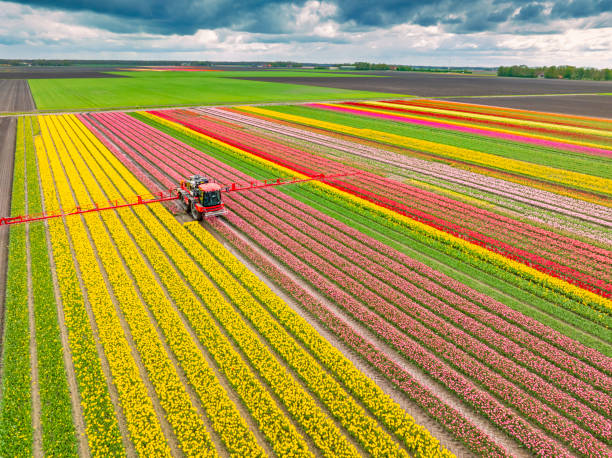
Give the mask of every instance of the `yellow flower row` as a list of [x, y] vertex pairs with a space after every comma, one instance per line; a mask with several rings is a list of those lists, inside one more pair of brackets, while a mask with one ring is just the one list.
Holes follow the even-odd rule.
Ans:
[[[403, 118], [439, 122], [449, 125], [461, 127], [476, 128], [483, 128], [483, 126], [465, 123], [453, 120], [442, 119], [431, 116], [410, 114], [401, 112], [385, 110], [388, 107], [398, 107], [398, 105], [383, 103], [385, 102], [371, 102], [371, 107], [348, 106], [353, 111], [362, 111], [366, 113], [370, 113], [387, 114]], [[576, 145], [597, 148], [605, 147], [600, 144], [598, 144], [560, 137], [555, 137], [540, 135], [534, 133], [521, 131], [516, 131], [488, 126], [484, 128], [490, 132], [509, 134], [521, 137], [551, 141], [572, 145]], [[347, 108], [347, 105], [328, 103], [325, 105], [340, 108]]]
[[192, 265], [193, 277], [190, 282], [202, 298], [212, 313], [242, 350], [256, 369], [283, 403], [289, 412], [326, 456], [358, 456], [358, 453], [334, 423], [274, 356], [272, 352], [259, 339], [257, 335], [245, 322], [241, 316], [214, 286], [208, 279], [207, 275], [228, 294], [233, 303], [241, 308], [252, 298], [244, 296], [236, 297], [224, 282], [226, 278], [218, 276], [219, 267], [193, 238], [168, 212], [153, 208], [155, 214], [186, 250], [192, 258], [201, 265], [206, 274]]
[[429, 152], [442, 156], [465, 161], [538, 178], [600, 193], [612, 194], [612, 180], [570, 171], [498, 156], [473, 150], [421, 140], [390, 133], [368, 129], [356, 128], [300, 116], [282, 113], [258, 107], [240, 106], [241, 110], [307, 125], [348, 134], [364, 138], [386, 142], [398, 146]]
[[232, 301], [243, 313], [257, 330], [297, 373], [300, 377], [348, 431], [362, 444], [369, 454], [376, 456], [403, 456], [403, 452], [395, 441], [378, 426], [332, 376], [327, 373], [313, 357], [306, 352], [282, 326], [272, 318], [269, 314], [246, 290], [233, 276], [224, 269], [220, 263], [190, 236], [184, 242], [192, 256], [224, 291]]
[[[60, 291], [65, 324], [68, 330], [69, 346], [78, 383], [89, 448], [92, 456], [106, 457], [124, 455], [124, 451], [115, 414], [97, 352], [88, 316], [84, 307], [84, 301], [78, 281], [67, 235], [63, 221], [59, 219], [48, 220], [56, 276]], [[53, 147], [48, 136], [35, 138], [35, 145], [46, 211], [54, 211], [59, 209], [58, 200], [49, 166], [46, 150], [51, 151]]]
[[[599, 310], [605, 310], [612, 309], [612, 301], [586, 290], [522, 264], [474, 244], [422, 223], [335, 188], [322, 182], [316, 181], [309, 184], [322, 190], [336, 200], [352, 202], [358, 207], [369, 212], [373, 212], [394, 223], [416, 231], [428, 237], [440, 240], [459, 248], [467, 254], [490, 263], [511, 273], [527, 279], [544, 287], [561, 293], [579, 302]], [[187, 128], [181, 125], [154, 116], [155, 120], [161, 122], [195, 138], [225, 149], [245, 158], [250, 161], [263, 165], [281, 176], [293, 176], [306, 178], [306, 176], [235, 147]]]
[[[251, 294], [267, 307], [270, 312], [320, 360], [339, 379], [366, 405], [370, 412], [403, 440], [410, 452], [418, 456], [453, 456], [449, 451], [440, 446], [439, 441], [432, 436], [429, 431], [416, 423], [413, 418], [388, 396], [369, 378], [360, 371], [337, 349], [326, 340], [304, 319], [300, 316], [275, 294], [270, 289], [265, 283], [229, 252], [208, 232], [199, 223], [193, 222], [185, 225], [190, 231], [215, 257], [229, 272], [242, 282]], [[259, 326], [267, 321], [271, 323], [271, 318], [262, 311], [255, 319]], [[286, 333], [282, 338], [292, 340]]]
[[[80, 268], [81, 277], [87, 292], [87, 297], [94, 313], [100, 339], [102, 343], [118, 393], [131, 437], [137, 452], [144, 456], [170, 456], [170, 450], [166, 442], [152, 404], [138, 370], [105, 283], [82, 220], [78, 216], [66, 219], [77, 261]], [[47, 150], [51, 167], [58, 190], [62, 207], [73, 208], [75, 204], [70, 188], [63, 171], [63, 166], [69, 167], [71, 163], [69, 159], [62, 164], [55, 150]], [[51, 136], [57, 149], [64, 158], [67, 154], [53, 122], [53, 117], [39, 117], [43, 136]]]
[[[565, 132], [573, 132], [586, 135], [592, 135], [608, 137], [612, 137], [612, 132], [604, 130], [565, 125], [560, 125], [552, 123], [535, 121], [530, 121], [507, 117], [474, 113], [466, 113], [459, 111], [425, 107], [412, 105], [406, 106], [383, 102], [367, 102], [370, 104], [383, 107], [400, 108], [404, 108], [425, 113], [442, 114], [449, 114], [469, 119], [488, 120], [510, 124], [518, 126], [533, 127], [542, 127], [547, 129]], [[599, 145], [594, 144], [574, 142], [570, 142], [590, 146], [599, 147]], [[557, 139], [557, 137], [534, 137], [536, 138]], [[514, 133], [513, 131], [505, 131], [501, 129], [495, 129], [495, 130]]]
[[[221, 286], [232, 301], [238, 306], [254, 325], [271, 343], [309, 386], [330, 409], [335, 416], [341, 421], [344, 427], [360, 441], [369, 453], [376, 455], [400, 454], [404, 453], [391, 438], [373, 421], [364, 412], [335, 380], [325, 372], [317, 362], [301, 348], [285, 330], [275, 322], [242, 286], [226, 271], [218, 263], [208, 252], [197, 245], [191, 237], [185, 237], [180, 241], [189, 250], [192, 257], [198, 261], [215, 282]], [[395, 430], [401, 433], [407, 425], [402, 421], [411, 422], [398, 405], [394, 412], [398, 416], [389, 421], [398, 421], [403, 424]], [[421, 447], [420, 438], [415, 441], [409, 436], [403, 436], [407, 444], [415, 445], [415, 451]], [[267, 300], [281, 300], [270, 291]], [[168, 227], [173, 224], [178, 225], [174, 219], [165, 222]], [[382, 399], [374, 396], [369, 402], [376, 402]], [[438, 442], [431, 438], [435, 445], [430, 449], [437, 449]], [[170, 126], [175, 127], [174, 123], [166, 121]], [[355, 369], [363, 379], [367, 378]], [[183, 132], [194, 134], [189, 129]], [[187, 225], [193, 233], [192, 228]]]
[[[152, 310], [170, 345], [180, 362], [190, 382], [200, 397], [212, 423], [231, 453], [242, 456], [246, 455], [255, 456], [263, 453], [254, 436], [217, 380], [213, 371], [184, 326], [179, 315], [172, 307], [151, 271], [146, 268], [142, 258], [136, 255], [138, 250], [120, 224], [107, 224], [118, 246], [125, 247], [130, 246], [130, 250], [124, 249], [122, 253], [139, 284], [142, 293]], [[162, 277], [172, 298], [181, 302], [196, 304], [193, 295], [185, 286], [131, 210], [121, 209], [119, 213], [126, 226], [140, 248], [147, 256], [155, 271]], [[94, 138], [76, 118], [68, 117], [67, 121], [85, 144], [87, 149], [82, 149], [82, 157], [108, 196], [114, 191], [127, 196], [134, 193], [123, 181], [112, 167], [105, 167], [108, 178], [96, 160], [102, 162], [97, 150], [104, 147], [100, 144], [91, 143]]]
[[456, 200], [468, 202], [476, 206], [483, 208], [492, 208], [495, 206], [487, 201], [445, 188], [440, 186], [434, 185], [428, 182], [415, 179], [408, 179], [404, 181], [411, 185], [434, 191], [434, 192], [446, 195]]
[[[143, 207], [133, 208], [140, 220], [129, 211], [122, 211], [121, 216], [140, 247], [147, 256], [174, 301], [188, 319], [200, 341], [210, 352], [278, 455], [309, 455], [307, 445], [248, 367], [235, 351], [227, 339], [218, 329], [215, 323], [189, 289], [163, 253], [142, 227], [143, 223], [184, 276], [189, 280], [202, 297], [211, 297], [211, 291], [218, 292], [204, 275], [197, 275], [194, 263], [149, 210]], [[257, 456], [263, 454], [252, 434], [219, 384], [213, 372], [201, 356], [201, 362], [182, 363], [189, 358], [184, 351], [178, 354], [184, 369], [203, 402], [214, 428], [234, 456]], [[146, 190], [120, 162], [93, 136], [78, 121], [74, 120], [83, 130], [87, 138], [98, 151], [95, 159], [110, 178], [121, 194], [146, 193]], [[177, 340], [187, 340], [179, 335], [185, 333], [185, 326], [169, 322], [167, 335], [175, 334]], [[157, 204], [150, 207], [160, 214], [167, 214], [166, 209]], [[96, 177], [101, 184], [107, 182], [99, 170]], [[91, 169], [95, 169], [93, 162], [89, 161]], [[213, 301], [219, 299], [213, 296], [209, 300]], [[185, 230], [178, 224], [178, 230]]]
[[[203, 422], [192, 403], [154, 328], [133, 284], [113, 246], [112, 242], [98, 215], [92, 214], [86, 217], [91, 235], [120, 306], [161, 404], [182, 448], [186, 455], [216, 456], [214, 447]], [[116, 215], [112, 212], [102, 212], [101, 215], [113, 236], [114, 243], [128, 265], [144, 299], [149, 306], [156, 305], [160, 306], [164, 296], [155, 279], [140, 256]], [[63, 118], [55, 118], [59, 125], [58, 131], [67, 146], [68, 152], [74, 164], [67, 165], [69, 158], [62, 158], [77, 198], [82, 205], [87, 204], [90, 199], [96, 202], [105, 201], [105, 196], [84, 163], [79, 151], [84, 152], [86, 148], [79, 139], [79, 135], [69, 131], [69, 127]], [[171, 306], [165, 301], [168, 309]]]

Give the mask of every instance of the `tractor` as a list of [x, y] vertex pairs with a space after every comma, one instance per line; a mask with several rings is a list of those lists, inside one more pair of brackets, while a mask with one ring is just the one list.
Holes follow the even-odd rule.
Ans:
[[181, 202], [186, 212], [191, 214], [194, 219], [199, 221], [204, 217], [210, 217], [222, 215], [228, 212], [221, 200], [221, 187], [218, 183], [211, 182], [208, 178], [201, 175], [192, 175], [186, 180], [181, 181], [180, 186], [177, 191]]

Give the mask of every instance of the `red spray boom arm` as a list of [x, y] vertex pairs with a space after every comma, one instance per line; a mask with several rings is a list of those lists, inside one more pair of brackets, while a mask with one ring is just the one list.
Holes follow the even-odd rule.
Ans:
[[[11, 225], [74, 215], [135, 206], [175, 200], [179, 198], [177, 188], [171, 188], [169, 190], [146, 195], [138, 195], [127, 198], [120, 198], [101, 203], [94, 203], [88, 206], [78, 206], [68, 211], [59, 210], [54, 212], [45, 212], [37, 214], [27, 215], [20, 215], [12, 217], [6, 217], [0, 218], [0, 227]], [[316, 180], [322, 181], [330, 179], [345, 177], [359, 174], [359, 172], [354, 173], [342, 173], [325, 175], [321, 174], [306, 178], [298, 178], [294, 177], [252, 181], [243, 183], [233, 183], [221, 186], [221, 192], [227, 192], [242, 191], [275, 186], [299, 183]]]

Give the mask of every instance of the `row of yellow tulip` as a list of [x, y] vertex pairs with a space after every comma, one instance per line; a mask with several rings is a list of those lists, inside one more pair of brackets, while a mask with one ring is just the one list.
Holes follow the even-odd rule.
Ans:
[[[582, 127], [567, 125], [561, 125], [550, 122], [546, 122], [523, 120], [509, 117], [462, 112], [458, 110], [450, 110], [413, 105], [405, 106], [384, 102], [369, 102], [369, 104], [382, 107], [401, 108], [408, 108], [411, 110], [426, 113], [449, 115], [465, 118], [467, 120], [474, 119], [479, 120], [500, 122], [505, 124], [530, 128], [537, 127], [564, 132], [572, 132], [585, 135], [592, 135], [606, 137], [612, 137], [612, 132], [600, 129], [593, 129]], [[584, 144], [579, 142], [571, 142], [577, 144]], [[594, 146], [599, 145], [592, 145], [584, 143], [585, 145]]]
[[[102, 344], [118, 394], [132, 441], [137, 452], [146, 456], [170, 456], [170, 450], [166, 442], [152, 403], [135, 361], [100, 268], [83, 222], [78, 216], [66, 219], [76, 259], [80, 269], [81, 277], [87, 293], [87, 299], [93, 311], [99, 338]], [[76, 204], [62, 167], [66, 167], [69, 175], [71, 163], [66, 148], [57, 132], [53, 117], [39, 117], [42, 135], [55, 143], [55, 148], [48, 148], [49, 161], [58, 191], [61, 205], [65, 208], [73, 208]], [[91, 224], [96, 215], [92, 215], [85, 219]]]
[[498, 156], [467, 149], [403, 136], [375, 130], [356, 128], [300, 116], [277, 112], [263, 108], [248, 106], [240, 106], [241, 110], [274, 118], [352, 135], [363, 138], [385, 142], [394, 145], [413, 149], [481, 165], [537, 178], [599, 193], [612, 194], [612, 180], [570, 171]]
[[[306, 443], [260, 383], [207, 313], [203, 313], [202, 306], [143, 227], [143, 223], [180, 271], [192, 284], [201, 297], [209, 298], [216, 290], [204, 275], [194, 275], [195, 269], [192, 261], [147, 208], [134, 208], [138, 218], [129, 210], [122, 211], [121, 216], [140, 248], [156, 271], [171, 297], [187, 318], [203, 346], [208, 349], [234, 389], [240, 397], [277, 454], [309, 455]], [[201, 399], [213, 426], [224, 442], [228, 450], [235, 456], [255, 456], [263, 454], [254, 437], [221, 387], [202, 356], [194, 360], [193, 350], [183, 350], [173, 346], [189, 379]], [[82, 127], [83, 139], [89, 141], [98, 154], [94, 157], [88, 154], [84, 155], [97, 180], [106, 190], [115, 186], [120, 194], [147, 193], [142, 186], [108, 150], [75, 119], [71, 119], [75, 126]], [[164, 331], [169, 341], [182, 341], [185, 345], [189, 345], [184, 326], [175, 320], [169, 321]], [[153, 204], [152, 209], [161, 214], [167, 213], [163, 207]]]
[[[280, 326], [231, 274], [226, 271], [219, 262], [192, 237], [184, 237], [183, 245], [187, 247], [191, 255], [223, 290], [242, 313], [269, 343], [285, 360], [347, 430], [361, 443], [368, 453], [377, 456], [403, 456], [403, 452], [399, 447], [355, 401], [340, 385], [335, 379], [328, 374], [314, 358], [305, 351], [285, 329]], [[252, 339], [253, 346], [257, 345], [256, 336], [249, 332], [247, 324], [239, 323], [234, 332], [239, 333], [246, 339]], [[264, 348], [258, 350], [250, 349], [268, 360], [268, 370], [279, 364], [268, 356]], [[232, 308], [225, 312], [231, 318], [240, 316]]]
[[[516, 275], [538, 285], [543, 288], [552, 290], [593, 308], [606, 312], [612, 308], [612, 301], [603, 297], [537, 270], [454, 236], [382, 207], [353, 195], [332, 187], [322, 182], [315, 181], [310, 184], [328, 195], [333, 199], [351, 204], [365, 211], [377, 214], [394, 225], [399, 225], [429, 237], [454, 246], [465, 252], [467, 256], [471, 256], [496, 266], [511, 274]], [[296, 172], [215, 139], [194, 131], [179, 124], [146, 114], [157, 121], [192, 137], [229, 151], [254, 163], [262, 165], [280, 176], [288, 176], [307, 177]], [[250, 109], [256, 107], [246, 107]]]
[[[452, 456], [426, 429], [415, 423], [414, 419], [389, 397], [369, 378], [360, 371], [337, 349], [322, 337], [305, 319], [300, 316], [275, 294], [270, 289], [266, 284], [228, 251], [208, 232], [196, 222], [185, 225], [202, 244], [230, 273], [236, 277], [255, 298], [262, 304], [298, 339], [308, 348], [327, 369], [335, 375], [368, 409], [376, 417], [391, 431], [400, 437], [410, 452], [416, 456]], [[259, 325], [272, 319], [263, 313], [256, 318]], [[290, 341], [289, 335], [283, 337]]]
[[[117, 254], [112, 242], [98, 215], [91, 214], [86, 216], [87, 221], [92, 238], [122, 312], [129, 327], [146, 369], [168, 421], [173, 428], [182, 450], [188, 455], [200, 454], [206, 456], [215, 456], [214, 447], [203, 422], [192, 403], [152, 323], [120, 258]], [[55, 118], [59, 135], [63, 140], [70, 158], [66, 157], [61, 158], [79, 203], [84, 206], [92, 201], [99, 202], [104, 201], [105, 196], [84, 163], [79, 153], [85, 149], [78, 135], [66, 133], [70, 128], [62, 118]], [[150, 305], [160, 302], [163, 294], [157, 285], [154, 277], [144, 263], [116, 215], [110, 212], [100, 213], [114, 238], [114, 243], [128, 265], [144, 300]]]
[[[371, 113], [382, 115], [389, 115], [395, 118], [404, 118], [408, 121], [412, 120], [417, 121], [440, 123], [452, 130], [452, 126], [460, 129], [464, 128], [473, 132], [472, 129], [483, 129], [482, 125], [468, 123], [454, 120], [442, 119], [435, 117], [435, 115], [420, 114], [410, 113], [406, 113], [395, 110], [402, 107], [394, 104], [390, 104], [383, 102], [369, 102], [364, 106], [360, 106], [330, 103], [326, 103], [324, 107], [342, 110], [347, 109], [354, 113], [363, 112], [364, 114]], [[601, 149], [603, 145], [596, 143], [587, 142], [575, 139], [570, 139], [546, 135], [539, 135], [531, 131], [527, 132], [510, 130], [506, 128], [492, 127], [487, 125], [484, 131], [489, 134], [500, 134], [501, 139], [508, 135], [515, 139], [524, 138], [526, 141], [534, 139], [543, 141], [542, 144], [550, 146], [557, 145], [572, 145], [583, 146], [589, 148]], [[609, 140], [601, 138], [602, 141]]]
[[[163, 331], [169, 345], [179, 361], [189, 381], [198, 395], [215, 429], [219, 434], [231, 454], [254, 456], [261, 455], [262, 451], [252, 433], [219, 383], [213, 371], [184, 326], [179, 315], [174, 309], [152, 272], [147, 268], [144, 259], [138, 255], [138, 247], [147, 257], [153, 268], [162, 279], [170, 295], [177, 303], [198, 307], [197, 301], [168, 262], [131, 210], [123, 209], [118, 211], [136, 244], [131, 241], [130, 237], [121, 223], [111, 212], [101, 213], [113, 237], [140, 288], [142, 295], [154, 314], [158, 324]], [[101, 161], [97, 148], [104, 148], [85, 130], [81, 130], [82, 125], [75, 118], [66, 118], [67, 124], [73, 129], [74, 135], [84, 145], [80, 150], [81, 156], [96, 181], [108, 196], [114, 193], [128, 195], [134, 193], [111, 167], [105, 167], [108, 178], [96, 160]], [[81, 174], [88, 173], [85, 168]]]
[[[401, 450], [365, 413], [312, 359], [304, 361], [306, 354], [292, 354], [297, 352], [293, 339], [286, 333], [274, 338], [275, 348], [281, 348], [287, 359], [292, 358], [293, 365], [301, 369], [301, 378], [311, 385], [321, 398], [334, 408], [336, 416], [346, 422], [352, 420], [344, 425], [356, 435], [368, 450], [374, 454], [385, 454], [391, 452], [401, 453]], [[228, 305], [224, 307], [215, 307], [215, 313], [226, 326], [245, 349], [246, 354], [257, 355], [251, 360], [264, 358], [260, 372], [273, 383], [276, 379], [276, 385], [282, 384], [291, 387], [282, 378], [283, 370], [264, 347], [258, 341], [255, 335], [242, 321], [239, 315]], [[241, 308], [250, 304], [252, 313], [262, 309], [250, 295], [244, 291], [226, 271], [222, 269], [205, 250], [195, 253], [191, 252], [192, 257], [198, 257], [206, 266], [206, 271]], [[316, 405], [306, 396], [299, 400], [318, 420], [319, 425], [304, 425], [312, 431], [311, 436], [321, 438], [319, 447], [331, 454], [346, 452], [352, 449], [347, 444], [340, 443], [338, 431], [334, 431], [333, 423], [329, 422], [328, 431], [323, 430], [329, 420], [319, 414]], [[164, 212], [160, 214], [154, 209], [161, 220], [189, 250], [198, 245], [175, 220]], [[264, 319], [251, 319], [253, 323], [270, 323]], [[302, 409], [296, 409], [294, 415], [303, 417]], [[268, 335], [277, 330], [268, 328]], [[288, 341], [294, 345], [287, 347]]]
[[[69, 349], [76, 375], [90, 454], [98, 457], [121, 456], [125, 454], [113, 405], [109, 393], [88, 315], [84, 305], [84, 298], [79, 284], [68, 237], [64, 223], [61, 219], [50, 219], [48, 223], [57, 280], [60, 292], [65, 325], [68, 331]], [[47, 133], [42, 137], [36, 137], [35, 146], [45, 206], [48, 212], [59, 210], [59, 203], [46, 151], [51, 151], [54, 147]]]

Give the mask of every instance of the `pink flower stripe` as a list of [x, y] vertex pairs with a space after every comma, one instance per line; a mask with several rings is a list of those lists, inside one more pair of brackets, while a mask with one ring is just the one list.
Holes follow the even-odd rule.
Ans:
[[[531, 237], [538, 236], [538, 246], [543, 241], [561, 247], [570, 246], [583, 256], [593, 258], [599, 263], [609, 263], [612, 269], [612, 252], [604, 249], [599, 257], [600, 250], [591, 245], [535, 227], [521, 223], [509, 218], [432, 193], [369, 173], [363, 172], [359, 176], [347, 178], [347, 180], [367, 181], [369, 187], [375, 186], [379, 189], [388, 191], [392, 189], [396, 191], [395, 195], [404, 199], [409, 196], [415, 197], [411, 202], [415, 205], [429, 204], [424, 207], [429, 212], [439, 211], [440, 205], [445, 209], [440, 213], [445, 216], [450, 210], [458, 215], [460, 221], [465, 221], [466, 214], [475, 216], [474, 223], [480, 223], [485, 222], [485, 227], [492, 226], [500, 227], [503, 232], [516, 233]], [[257, 136], [250, 135], [242, 131], [228, 130], [216, 123], [209, 122], [205, 124], [205, 120], [201, 118], [195, 118], [190, 114], [191, 119], [186, 118], [200, 127], [207, 127], [211, 130], [228, 134], [251, 147], [258, 146], [283, 157], [291, 157], [295, 163], [304, 157], [304, 152]], [[325, 158], [309, 155], [310, 159], [309, 163], [319, 172], [327, 173], [331, 172], [354, 171], [356, 170]], [[427, 169], [437, 164], [435, 162], [422, 161]], [[178, 117], [187, 112], [172, 112]], [[612, 213], [608, 210], [607, 215], [612, 222]], [[215, 114], [227, 112], [216, 109]], [[356, 145], [351, 143], [350, 147], [354, 149]], [[483, 175], [478, 175], [477, 179], [481, 179]], [[510, 232], [507, 228], [514, 228]], [[515, 240], [521, 240], [518, 236]]]
[[[517, 119], [530, 121], [539, 120], [542, 115], [551, 115], [551, 113], [488, 106], [457, 102], [445, 102], [429, 100], [408, 101], [404, 100], [387, 100], [386, 102], [404, 106], [422, 106], [446, 109], [451, 109], [456, 112], [484, 114], [493, 114], [511, 119]], [[594, 118], [571, 115], [565, 115], [554, 113], [555, 121], [547, 121], [557, 125], [564, 125], [578, 127], [586, 127], [599, 130], [605, 130], [605, 127], [593, 126], [595, 125], [581, 123], [582, 120], [593, 121], [600, 123], [609, 123], [612, 127], [612, 122], [603, 118]], [[561, 118], [567, 119], [562, 122]]]
[[[376, 194], [348, 184], [330, 181], [329, 184], [384, 207], [456, 236], [460, 237], [478, 245], [530, 266], [547, 274], [557, 277], [606, 297], [612, 297], [612, 285], [603, 281], [577, 271], [569, 267], [560, 265], [535, 254], [530, 253], [474, 231], [466, 230], [459, 225], [441, 220], [414, 208], [408, 207]], [[249, 147], [240, 142], [217, 133], [200, 127], [182, 119], [177, 119], [167, 112], [151, 112], [154, 114], [166, 119], [177, 121], [195, 130], [206, 134], [278, 164], [311, 176], [317, 173], [309, 168], [281, 159], [258, 148]], [[307, 153], [302, 153], [303, 158]]]
[[[325, 247], [330, 248], [369, 272], [385, 283], [392, 285], [402, 293], [410, 295], [432, 310], [460, 325], [476, 337], [521, 363], [579, 397], [603, 410], [604, 414], [612, 414], [612, 400], [601, 392], [593, 390], [588, 384], [569, 375], [564, 371], [544, 360], [540, 360], [524, 348], [525, 346], [538, 353], [543, 342], [538, 339], [525, 339], [525, 334], [520, 332], [498, 317], [476, 306], [463, 297], [399, 263], [369, 248], [357, 239], [346, 236], [317, 218], [318, 214], [305, 208], [299, 209], [282, 199], [281, 194], [260, 193], [251, 196], [251, 200], [263, 208], [276, 207], [275, 214], [294, 227], [309, 235]], [[580, 373], [581, 377], [605, 392], [612, 391], [612, 378], [590, 368]], [[495, 329], [509, 329], [504, 334], [518, 337], [520, 345], [493, 332], [482, 325], [483, 321]], [[327, 250], [316, 247], [313, 251], [322, 254]], [[563, 353], [554, 350], [549, 346], [550, 353]], [[434, 323], [433, 328], [438, 329], [439, 324]], [[459, 310], [474, 319], [465, 317]], [[585, 393], [592, 393], [585, 397]]]
[[[612, 157], [612, 151], [607, 149], [591, 147], [562, 142], [554, 141], [507, 133], [491, 131], [483, 128], [460, 126], [440, 122], [417, 119], [370, 111], [365, 111], [317, 103], [311, 103], [305, 105], [326, 110], [340, 112], [369, 117], [377, 118], [418, 125], [443, 129], [495, 138], [523, 143], [533, 144], [544, 147], [584, 153], [597, 156], [608, 157]], [[375, 107], [384, 110], [386, 107]]]
[[[180, 176], [181, 172], [180, 170], [179, 172], [178, 170], [177, 175]], [[182, 171], [183, 173], [187, 171], [188, 170], [184, 170]], [[159, 163], [159, 160], [156, 162]], [[192, 168], [192, 172], [194, 171]]]
[[[312, 267], [361, 300], [382, 317], [425, 346], [466, 375], [476, 380], [492, 393], [564, 440], [571, 442], [572, 435], [579, 434], [582, 439], [597, 445], [596, 440], [568, 420], [514, 386], [508, 381], [513, 379], [526, 389], [536, 393], [565, 414], [577, 419], [582, 427], [590, 430], [607, 441], [611, 438], [610, 424], [601, 416], [527, 371], [521, 369], [513, 362], [488, 349], [488, 347], [414, 302], [408, 296], [393, 292], [390, 287], [363, 271], [358, 264], [358, 260], [351, 261], [341, 258], [311, 239], [300, 235], [297, 230], [288, 225], [283, 225], [280, 220], [240, 195], [233, 195], [232, 211], [259, 229], [307, 262]], [[491, 371], [486, 365], [493, 367], [503, 375]], [[283, 228], [285, 234], [278, 230], [279, 226]]]
[[[355, 238], [362, 240], [369, 240], [371, 245], [378, 251], [386, 253], [389, 259], [401, 259], [411, 269], [418, 270], [424, 275], [428, 275], [447, 289], [453, 289], [476, 301], [482, 306], [514, 321], [520, 326], [538, 334], [541, 338], [549, 339], [561, 349], [574, 351], [582, 358], [603, 368], [608, 372], [612, 371], [612, 361], [598, 352], [582, 345], [551, 329], [501, 304], [426, 266], [413, 260], [381, 243], [376, 241], [353, 229], [348, 227], [317, 211], [316, 215], [330, 226], [334, 225]], [[225, 164], [208, 157], [204, 165], [199, 158], [201, 152], [186, 145], [180, 144], [181, 149], [175, 147], [171, 144], [178, 141], [128, 116], [122, 115], [121, 122], [124, 131], [128, 124], [132, 124], [137, 130], [132, 131], [132, 135], [140, 137], [142, 141], [150, 143], [150, 139], [157, 139], [161, 143], [159, 147], [161, 152], [169, 151], [179, 158], [186, 155], [192, 163], [201, 164], [206, 170], [210, 170], [217, 175], [223, 176]], [[235, 176], [230, 176], [227, 180], [251, 180], [248, 176], [235, 170]], [[287, 197], [294, 206], [299, 206], [312, 214], [315, 210], [293, 199]], [[587, 371], [583, 374], [579, 369], [576, 374], [581, 374], [588, 380], [598, 380], [598, 376]], [[148, 156], [152, 163], [157, 163], [160, 159], [153, 156]], [[186, 173], [192, 173], [184, 170], [183, 175], [176, 174], [177, 180]], [[134, 142], [135, 147], [140, 147], [140, 142]], [[147, 131], [146, 136], [139, 133], [139, 131]], [[278, 197], [285, 198], [281, 192]], [[536, 349], [542, 344], [535, 344]], [[119, 116], [111, 114], [103, 116]], [[190, 163], [183, 162], [187, 167]]]
[[[504, 128], [512, 128], [531, 133], [538, 132], [560, 137], [576, 137], [579, 139], [586, 139], [598, 141], [606, 141], [607, 139], [599, 135], [557, 130], [549, 128], [541, 127], [520, 125], [512, 122], [512, 118], [504, 116], [507, 121], [497, 121], [463, 116], [444, 113], [428, 113], [412, 108], [411, 110], [409, 105], [398, 105], [394, 107], [373, 105], [369, 103], [355, 102], [342, 102], [343, 105], [362, 107], [366, 108], [386, 110], [440, 118], [474, 123], [480, 125], [486, 125], [498, 126]], [[397, 102], [391, 101], [385, 102], [394, 104]], [[461, 110], [452, 109], [452, 111], [461, 112]], [[503, 116], [501, 113], [494, 116]], [[449, 108], [444, 109], [449, 110]]]
[[[343, 180], [367, 184], [368, 189], [376, 189], [377, 193], [395, 191], [395, 198], [405, 199], [410, 196], [414, 198], [411, 204], [426, 208], [429, 213], [437, 213], [447, 218], [452, 215], [458, 221], [465, 222], [468, 215], [474, 217], [468, 222], [481, 231], [492, 227], [497, 236], [508, 236], [509, 240], [522, 243], [529, 242], [527, 246], [537, 250], [547, 246], [558, 247], [562, 252], [583, 262], [587, 262], [586, 258], [595, 258], [595, 265], [609, 262], [609, 269], [602, 269], [598, 274], [605, 275], [612, 270], [612, 253], [608, 252], [603, 256], [598, 256], [590, 246], [577, 245], [575, 240], [518, 222], [514, 220], [425, 191], [368, 173]], [[205, 129], [207, 133], [224, 134], [240, 141], [244, 146], [264, 148], [269, 153], [273, 152], [279, 157], [290, 157], [294, 160], [303, 160], [304, 152], [239, 131], [225, 128], [214, 123], [204, 124], [204, 119], [191, 117], [187, 121]], [[356, 170], [333, 161], [315, 156], [310, 162], [317, 173], [332, 173]], [[177, 118], [184, 119], [183, 112], [172, 112]]]
[[[612, 228], [612, 210], [598, 205], [496, 178], [460, 169], [441, 163], [419, 159], [355, 142], [351, 142], [334, 137], [262, 119], [253, 115], [249, 115], [227, 109], [215, 108], [199, 108], [196, 112], [214, 116], [217, 119], [230, 120], [313, 143], [384, 163], [389, 164], [419, 173], [443, 179], [447, 181], [508, 198], [541, 208]], [[567, 242], [588, 249], [588, 244], [571, 239]], [[597, 253], [607, 256], [605, 249], [602, 253], [598, 247], [594, 247]]]
[[428, 389], [420, 384], [407, 372], [380, 350], [369, 340], [360, 335], [347, 323], [285, 274], [266, 258], [262, 256], [236, 234], [234, 230], [217, 220], [208, 222], [243, 254], [261, 269], [300, 304], [311, 313], [343, 342], [375, 368], [451, 433], [465, 444], [475, 453], [488, 456], [507, 456], [504, 450], [487, 435], [466, 419], [459, 412], [442, 401]]

